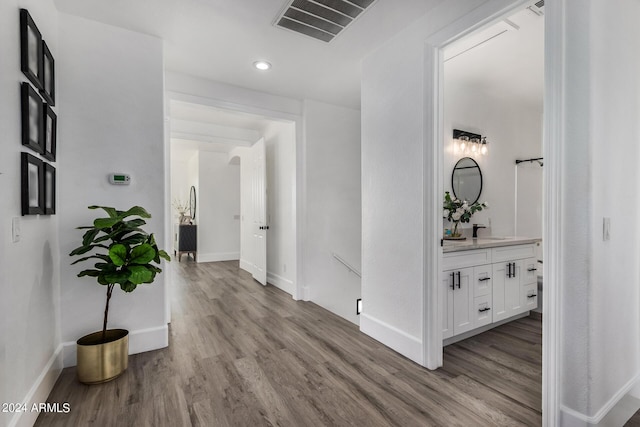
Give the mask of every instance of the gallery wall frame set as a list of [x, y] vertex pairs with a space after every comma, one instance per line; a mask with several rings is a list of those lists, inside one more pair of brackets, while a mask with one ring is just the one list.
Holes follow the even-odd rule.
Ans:
[[[20, 9], [21, 70], [29, 81], [21, 82], [21, 108], [22, 144], [49, 161], [56, 162], [57, 140], [57, 116], [51, 107], [55, 105], [55, 60], [34, 21], [26, 9]], [[29, 153], [23, 152], [21, 156], [21, 181], [22, 215], [55, 214], [56, 208], [56, 167]]]

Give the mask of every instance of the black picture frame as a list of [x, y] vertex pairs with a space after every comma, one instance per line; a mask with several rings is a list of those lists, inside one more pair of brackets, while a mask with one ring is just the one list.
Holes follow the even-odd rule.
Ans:
[[44, 139], [42, 147], [42, 156], [51, 161], [56, 161], [57, 131], [57, 116], [51, 108], [50, 105], [45, 103], [43, 106], [43, 116], [44, 120], [43, 129]]
[[30, 81], [39, 89], [43, 89], [43, 71], [42, 36], [34, 21], [29, 13], [26, 9], [20, 9], [20, 32], [21, 54], [21, 70]]
[[39, 95], [28, 82], [23, 82], [21, 87], [22, 119], [22, 145], [26, 146], [38, 153], [42, 153], [44, 146], [44, 109], [42, 100]]
[[45, 199], [44, 188], [45, 182], [43, 161], [28, 153], [21, 152], [21, 193], [22, 215], [35, 215], [44, 213], [44, 205]]
[[48, 163], [44, 163], [44, 202], [43, 206], [44, 210], [44, 214], [48, 215], [52, 215], [56, 213], [56, 168]]
[[55, 106], [55, 61], [44, 39], [42, 42], [43, 63], [42, 86], [40, 92], [42, 96], [51, 106]]

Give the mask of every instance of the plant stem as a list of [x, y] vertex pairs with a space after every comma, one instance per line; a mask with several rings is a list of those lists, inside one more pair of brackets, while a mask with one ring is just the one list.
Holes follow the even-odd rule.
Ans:
[[107, 287], [107, 295], [103, 324], [102, 337], [102, 341], [104, 344], [106, 337], [107, 322], [108, 316], [109, 304], [112, 293], [114, 286], [114, 284], [109, 284]]

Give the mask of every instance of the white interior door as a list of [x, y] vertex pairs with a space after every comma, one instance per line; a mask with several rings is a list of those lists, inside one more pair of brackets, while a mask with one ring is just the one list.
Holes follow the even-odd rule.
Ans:
[[252, 146], [252, 164], [251, 168], [252, 172], [251, 177], [252, 181], [251, 190], [252, 195], [253, 225], [253, 273], [253, 278], [265, 286], [267, 282], [267, 259], [266, 255], [267, 247], [267, 233], [268, 227], [266, 217], [266, 167], [265, 144], [264, 139], [262, 138]]

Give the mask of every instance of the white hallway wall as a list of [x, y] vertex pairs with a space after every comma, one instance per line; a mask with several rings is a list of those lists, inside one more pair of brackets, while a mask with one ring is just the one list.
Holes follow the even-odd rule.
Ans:
[[[58, 41], [59, 20], [53, 1], [45, 0], [9, 0], [0, 2], [0, 49], [3, 58], [0, 62], [0, 126], [2, 130], [0, 165], [0, 290], [2, 297], [0, 301], [0, 403], [23, 402], [29, 404], [45, 400], [61, 368], [60, 325], [60, 258], [58, 224], [60, 216], [21, 216], [20, 179], [20, 152], [27, 152], [38, 157], [35, 152], [21, 145], [20, 83], [28, 80], [20, 70], [19, 8], [27, 8], [57, 61], [60, 56], [60, 45]], [[0, 412], [0, 427], [19, 420], [22, 425], [31, 425], [38, 413], [23, 414]], [[12, 217], [20, 217], [22, 237], [18, 243], [12, 243]], [[67, 155], [66, 148], [59, 138], [58, 160]], [[53, 108], [61, 121], [60, 100], [64, 95], [58, 91], [57, 106]], [[52, 164], [58, 169], [58, 180], [61, 174], [60, 161]]]
[[[483, 180], [483, 187], [480, 201], [489, 203], [489, 209], [476, 213], [470, 224], [463, 224], [463, 228], [471, 228], [473, 222], [486, 225], [491, 224], [491, 234], [501, 236], [512, 236], [515, 232], [515, 160], [542, 157], [542, 106], [525, 105], [521, 100], [508, 97], [499, 97], [476, 88], [459, 85], [456, 81], [447, 78], [448, 62], [445, 66], [445, 107], [444, 120], [445, 136], [444, 159], [444, 179], [445, 191], [451, 191], [451, 175], [456, 162], [462, 157], [472, 156], [481, 168]], [[518, 235], [533, 237], [542, 237], [542, 169], [537, 163], [533, 165], [527, 164], [518, 165], [518, 199], [521, 205], [519, 211]], [[463, 155], [457, 151], [452, 136], [453, 129], [467, 130], [488, 136], [488, 154], [484, 156]], [[530, 210], [529, 215], [522, 212], [525, 207]]]
[[198, 262], [207, 262], [231, 260], [237, 260], [240, 256], [240, 220], [234, 217], [240, 214], [240, 167], [236, 165], [229, 165], [228, 153], [214, 152], [200, 150], [198, 154], [199, 160], [199, 166], [196, 216], [198, 227]]
[[[98, 211], [89, 211], [86, 206], [97, 204], [126, 209], [134, 205], [144, 206], [153, 216], [145, 229], [155, 234], [158, 241], [163, 243], [165, 218], [164, 181], [164, 163], [163, 66], [162, 41], [156, 38], [60, 13], [60, 49], [56, 63], [61, 98], [58, 131], [60, 159], [58, 166], [59, 193], [58, 205], [61, 257], [60, 261], [61, 283], [62, 340], [65, 344], [65, 366], [75, 365], [75, 340], [87, 333], [100, 329], [105, 298], [104, 288], [88, 278], [76, 278], [81, 266], [69, 266], [71, 259], [66, 255], [79, 244], [83, 232], [74, 228], [91, 223]], [[110, 327], [123, 327], [130, 331], [130, 352], [134, 353], [164, 347], [169, 342], [165, 315], [164, 290], [166, 275], [160, 274], [153, 284], [139, 286], [133, 294], [114, 292], [110, 308]], [[114, 186], [109, 184], [107, 177], [110, 172], [131, 173], [132, 183], [128, 186]]]
[[356, 269], [361, 271], [361, 197], [360, 164], [360, 111], [307, 100], [305, 104], [305, 122], [307, 190], [305, 249], [304, 256], [305, 266], [313, 266], [305, 276], [306, 285], [310, 288], [311, 300], [354, 323], [359, 324], [359, 318], [356, 314], [356, 299], [360, 298], [360, 278], [335, 259], [333, 253], [337, 254]]

